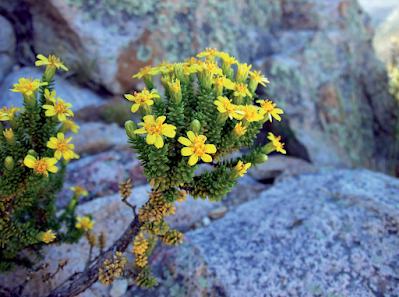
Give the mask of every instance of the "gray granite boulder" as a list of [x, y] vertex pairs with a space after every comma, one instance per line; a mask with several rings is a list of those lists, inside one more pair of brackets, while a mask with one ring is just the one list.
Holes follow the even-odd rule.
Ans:
[[151, 259], [159, 285], [154, 291], [132, 288], [125, 296], [227, 296], [231, 297], [278, 296], [399, 296], [398, 234], [399, 200], [399, 180], [366, 170], [335, 170], [317, 173], [309, 173], [283, 178], [269, 190], [263, 192], [258, 199], [241, 205], [207, 227], [184, 234], [185, 240], [182, 246], [160, 249]]
[[[107, 102], [106, 97], [99, 96], [99, 95], [88, 89], [76, 86], [65, 80], [56, 74], [55, 77], [55, 85], [54, 89], [56, 92], [56, 96], [72, 104], [71, 110], [75, 112], [80, 110], [88, 106], [93, 105], [98, 106]], [[41, 79], [44, 72], [45, 66], [42, 67], [25, 67], [8, 74], [0, 85], [0, 106], [5, 106], [9, 108], [12, 105], [22, 107], [23, 98], [21, 93], [9, 91], [14, 88], [13, 85], [17, 83], [20, 78], [26, 78]]]
[[[284, 1], [277, 0], [237, 2], [232, 0], [207, 2], [185, 1], [164, 2], [156, 0], [144, 5], [124, 2], [114, 6], [112, 1], [103, 1], [96, 4], [90, 0], [48, 1], [48, 5], [43, 6], [37, 1], [29, 0], [32, 17], [35, 50], [44, 54], [57, 53], [73, 59], [78, 65], [82, 59], [94, 67], [88, 74], [92, 80], [116, 94], [121, 94], [132, 89], [138, 81], [131, 78], [142, 67], [156, 64], [161, 60], [177, 61], [199, 53], [206, 47], [215, 47], [253, 65], [252, 70], [261, 70], [271, 82], [266, 89], [260, 87], [259, 95], [274, 101], [284, 112], [281, 123], [265, 124], [264, 136], [270, 131], [281, 134], [289, 154], [311, 162], [317, 167], [367, 168], [392, 174], [397, 164], [392, 160], [397, 112], [396, 103], [388, 92], [387, 75], [384, 65], [376, 59], [372, 45], [373, 31], [370, 18], [361, 8], [357, 0], [318, 0]], [[55, 40], [50, 48], [48, 39]]]
[[0, 61], [0, 83], [9, 70], [11, 69], [15, 62], [14, 54], [16, 47], [16, 36], [12, 25], [4, 16], [0, 15]]

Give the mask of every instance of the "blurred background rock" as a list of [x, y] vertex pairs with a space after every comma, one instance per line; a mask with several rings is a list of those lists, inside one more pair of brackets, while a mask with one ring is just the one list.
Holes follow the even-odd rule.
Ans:
[[[319, 175], [314, 172], [341, 169], [367, 169], [395, 177], [399, 177], [398, 132], [398, 105], [388, 91], [387, 67], [389, 62], [391, 36], [399, 36], [399, 2], [395, 0], [267, 0], [260, 1], [224, 0], [162, 1], [158, 0], [0, 0], [0, 106], [21, 105], [22, 97], [8, 90], [21, 77], [40, 78], [42, 69], [33, 67], [37, 54], [60, 56], [70, 71], [57, 74], [55, 90], [60, 97], [72, 103], [76, 121], [81, 128], [78, 135], [70, 134], [81, 159], [71, 161], [64, 188], [57, 201], [58, 206], [65, 206], [72, 195], [69, 186], [80, 185], [88, 188], [89, 196], [82, 200], [81, 212], [100, 207], [91, 207], [90, 200], [119, 202], [117, 181], [131, 178], [139, 194], [148, 188], [140, 163], [129, 147], [122, 123], [129, 119], [139, 122], [139, 115], [130, 113], [131, 103], [124, 99], [123, 94], [142, 90], [144, 83], [131, 77], [146, 65], [154, 65], [163, 60], [176, 62], [195, 55], [209, 47], [230, 53], [241, 62], [253, 64], [252, 70], [260, 70], [271, 82], [267, 88], [258, 87], [259, 99], [270, 99], [285, 111], [281, 122], [266, 123], [255, 144], [269, 142], [266, 138], [268, 131], [281, 136], [287, 151], [286, 156], [272, 154], [267, 162], [250, 171], [224, 200], [219, 209], [199, 201], [184, 204], [176, 213], [176, 225], [183, 231], [209, 226], [214, 219], [234, 210], [239, 205], [258, 198], [283, 177], [305, 173]], [[117, 214], [108, 213], [95, 216], [106, 216], [124, 228]], [[376, 182], [382, 177], [376, 173], [366, 173], [374, 175], [369, 179]], [[359, 171], [348, 171], [345, 176], [355, 177]], [[190, 215], [195, 209], [201, 209], [195, 217]], [[399, 209], [397, 204], [391, 214], [392, 217]], [[204, 165], [198, 171], [211, 170]], [[375, 292], [385, 294], [384, 290], [376, 288]], [[378, 199], [370, 203], [380, 205]], [[157, 86], [162, 87], [158, 78]]]

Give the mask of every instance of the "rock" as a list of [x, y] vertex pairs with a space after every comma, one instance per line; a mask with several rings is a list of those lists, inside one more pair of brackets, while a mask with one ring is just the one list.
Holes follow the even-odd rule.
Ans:
[[[309, 161], [317, 167], [363, 167], [388, 173], [393, 149], [397, 114], [396, 102], [388, 93], [387, 75], [384, 65], [376, 59], [372, 45], [373, 31], [370, 19], [355, 0], [250, 1], [243, 10], [238, 2], [230, 0], [209, 3], [180, 1], [168, 2], [156, 2], [143, 6], [138, 1], [113, 7], [110, 1], [103, 1], [99, 4], [86, 0], [72, 0], [66, 1], [52, 0], [44, 7], [37, 1], [29, 0], [33, 21], [35, 50], [44, 54], [55, 53], [60, 44], [66, 44], [64, 50], [77, 61], [85, 60], [87, 64], [93, 63], [94, 67], [88, 74], [93, 81], [104, 86], [113, 93], [120, 94], [130, 90], [137, 81], [130, 78], [143, 66], [156, 64], [161, 60], [177, 61], [200, 52], [206, 47], [218, 46], [218, 50], [228, 52], [243, 62], [254, 64], [251, 70], [261, 70], [271, 82], [267, 88], [259, 87], [259, 95], [265, 98], [277, 98], [276, 105], [284, 110], [281, 123], [266, 124], [263, 135], [279, 126], [285, 133], [283, 139], [290, 155], [300, 157]], [[49, 45], [48, 39], [54, 41]]]
[[398, 4], [396, 0], [376, 1], [364, 0], [358, 0], [359, 3], [365, 11], [369, 14], [372, 19], [374, 26], [376, 27], [382, 23], [384, 22], [384, 21], [392, 11], [396, 8]]
[[123, 296], [174, 296], [178, 293], [182, 296], [278, 296], [373, 296], [378, 295], [395, 296], [399, 294], [398, 265], [396, 258], [399, 241], [397, 234], [399, 226], [399, 180], [366, 170], [334, 170], [321, 173], [305, 173], [283, 179], [270, 189], [262, 193], [258, 199], [241, 205], [207, 227], [186, 233], [184, 243], [176, 247], [162, 247], [150, 259], [159, 286], [153, 291], [133, 287]]
[[[87, 89], [76, 86], [56, 75], [55, 76], [55, 86], [56, 96], [72, 104], [71, 110], [75, 112], [88, 106], [93, 105], [100, 105], [108, 102], [95, 93]], [[7, 75], [0, 86], [0, 92], [2, 96], [0, 100], [0, 106], [5, 106], [10, 108], [11, 104], [15, 106], [22, 106], [23, 98], [21, 93], [11, 91], [8, 89], [13, 89], [13, 85], [21, 78], [28, 78], [32, 77], [35, 79], [41, 79], [44, 72], [45, 67], [24, 67]]]
[[209, 218], [213, 220], [216, 220], [221, 218], [227, 213], [228, 209], [227, 207], [223, 206], [221, 207], [220, 207], [211, 211], [208, 215]]
[[208, 226], [211, 224], [211, 221], [209, 217], [204, 217], [202, 220], [202, 222], [203, 226], [207, 227]]
[[265, 180], [274, 179], [284, 171], [288, 171], [291, 173], [300, 174], [298, 173], [309, 171], [315, 171], [316, 169], [309, 163], [301, 159], [290, 156], [278, 155], [269, 155], [267, 161], [263, 163], [257, 165], [257, 167], [251, 166], [248, 171], [248, 174], [256, 180], [260, 181]]
[[388, 66], [391, 62], [392, 48], [391, 37], [399, 37], [399, 24], [398, 26], [399, 18], [399, 6], [397, 5], [390, 9], [390, 13], [386, 19], [376, 29], [374, 38], [373, 42], [375, 50], [377, 55], [380, 59], [382, 61]]
[[131, 146], [128, 142], [128, 137], [124, 128], [120, 127], [115, 123], [108, 124], [99, 122], [86, 122], [77, 124], [81, 127], [80, 128], [77, 135], [72, 132], [69, 132], [68, 136], [73, 137], [73, 142], [75, 146], [75, 152], [78, 154], [95, 154], [103, 152], [111, 149], [120, 150], [127, 149]]
[[12, 24], [4, 17], [0, 14], [0, 28], [2, 28], [0, 32], [0, 66], [1, 64], [0, 73], [0, 83], [9, 70], [10, 70], [15, 62], [14, 54], [16, 47], [16, 36]]
[[126, 279], [115, 279], [115, 280], [112, 285], [110, 292], [110, 296], [113, 297], [119, 297], [126, 293], [128, 286], [128, 280]]
[[[82, 197], [80, 201], [83, 203], [94, 199], [100, 197], [108, 196], [117, 193], [119, 189], [118, 181], [125, 181], [130, 178], [132, 180], [132, 184], [136, 187], [147, 183], [147, 179], [143, 173], [143, 168], [140, 161], [136, 159], [137, 155], [130, 150], [110, 151], [91, 156], [84, 157], [78, 160], [73, 160], [68, 164], [64, 184], [61, 192], [57, 197], [56, 205], [61, 208], [66, 206], [72, 197], [73, 193], [70, 189], [71, 186], [83, 186], [89, 193], [88, 197]], [[73, 138], [72, 143], [75, 143], [75, 147], [78, 147]]]

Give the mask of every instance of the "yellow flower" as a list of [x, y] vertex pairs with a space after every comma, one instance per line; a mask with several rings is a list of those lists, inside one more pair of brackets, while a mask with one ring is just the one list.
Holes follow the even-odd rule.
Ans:
[[37, 59], [39, 59], [39, 61], [36, 61], [35, 64], [37, 66], [47, 65], [55, 70], [56, 67], [57, 69], [62, 68], [63, 70], [68, 71], [68, 70], [63, 64], [60, 60], [60, 58], [58, 58], [53, 55], [51, 55], [47, 58], [44, 56], [40, 54], [38, 56], [37, 54]]
[[235, 85], [232, 81], [226, 78], [226, 76], [218, 76], [213, 79], [214, 91], [215, 97], [222, 96], [223, 92], [223, 88], [233, 90]]
[[281, 136], [276, 137], [272, 134], [274, 133], [269, 132], [269, 136], [267, 138], [272, 141], [272, 144], [277, 152], [281, 152], [282, 154], [286, 154], [286, 150], [283, 149], [284, 143], [280, 143]]
[[260, 75], [261, 71], [257, 71], [251, 72], [250, 70], [249, 74], [250, 78], [254, 80], [255, 82], [260, 83], [262, 86], [266, 87], [265, 83], [270, 83], [266, 77], [263, 76], [265, 75]]
[[143, 92], [138, 93], [134, 92], [134, 96], [130, 94], [125, 94], [125, 98], [136, 103], [131, 107], [131, 111], [134, 113], [139, 109], [140, 105], [141, 107], [150, 106], [154, 104], [153, 100], [150, 99], [155, 98], [160, 98], [156, 90], [151, 90], [153, 91], [149, 92], [144, 88]]
[[234, 118], [238, 120], [242, 119], [245, 113], [245, 112], [236, 109], [240, 108], [237, 105], [231, 104], [231, 100], [225, 97], [219, 96], [217, 100], [213, 101], [215, 102], [213, 103], [219, 107], [217, 108], [220, 113], [226, 113], [227, 111], [227, 114], [231, 120]]
[[151, 67], [151, 66], [147, 66], [144, 68], [140, 68], [140, 69], [139, 73], [138, 73], [131, 78], [136, 78], [136, 77], [140, 79], [144, 76], [149, 76], [156, 75], [157, 73], [157, 69]]
[[235, 167], [235, 169], [242, 178], [245, 172], [246, 173], [248, 169], [251, 165], [251, 163], [243, 164], [244, 163], [240, 160]]
[[206, 137], [202, 135], [195, 134], [191, 131], [187, 132], [188, 139], [183, 137], [179, 137], [178, 142], [188, 147], [182, 148], [181, 152], [182, 156], [190, 156], [188, 163], [191, 166], [195, 165], [198, 162], [199, 156], [203, 162], [212, 162], [212, 157], [208, 154], [212, 154], [216, 153], [216, 149], [215, 145], [211, 144], [206, 144], [205, 146]]
[[5, 114], [6, 114], [10, 117], [12, 117], [16, 115], [14, 114], [18, 111], [20, 111], [24, 109], [22, 108], [13, 107], [13, 105], [11, 105], [11, 109], [7, 109], [7, 107], [3, 106], [3, 109], [1, 111]]
[[81, 229], [86, 232], [86, 231], [94, 229], [93, 228], [94, 224], [95, 223], [91, 221], [89, 217], [84, 217], [82, 218], [78, 217], [77, 220], [80, 223], [76, 223], [75, 226], [76, 228]]
[[244, 112], [244, 125], [246, 125], [245, 121], [249, 122], [258, 121], [263, 119], [263, 114], [258, 113], [259, 109], [259, 108], [252, 105], [250, 105], [246, 104], [245, 106], [241, 105], [238, 108], [239, 110]]
[[164, 136], [171, 138], [175, 137], [176, 131], [176, 127], [172, 125], [168, 124], [162, 124], [166, 120], [166, 116], [160, 116], [155, 121], [155, 116], [148, 115], [144, 117], [144, 123], [139, 123], [137, 124], [143, 126], [143, 128], [134, 131], [135, 134], [147, 134], [146, 139], [147, 144], [152, 145], [153, 143], [157, 149], [162, 148], [164, 144], [163, 137]]
[[6, 128], [4, 132], [3, 130], [4, 137], [8, 139], [12, 139], [14, 136], [12, 129], [10, 128], [8, 131]]
[[236, 82], [234, 86], [234, 98], [233, 102], [238, 105], [240, 105], [242, 101], [242, 98], [246, 97], [247, 95], [251, 98], [252, 98], [252, 94], [251, 93], [248, 89], [246, 84]]
[[54, 156], [57, 160], [60, 160], [62, 155], [63, 156], [65, 160], [73, 159], [75, 153], [71, 150], [75, 148], [73, 144], [68, 144], [72, 139], [72, 137], [65, 139], [63, 133], [59, 132], [57, 135], [57, 138], [53, 137], [51, 137], [49, 141], [47, 143], [47, 147], [56, 150]]
[[19, 80], [19, 84], [15, 84], [13, 85], [15, 89], [9, 89], [13, 92], [19, 92], [23, 94], [24, 95], [29, 96], [33, 94], [33, 92], [37, 90], [40, 86], [47, 85], [47, 82], [42, 82], [41, 83], [39, 79], [33, 80], [33, 78], [28, 79], [22, 78], [20, 79]]
[[66, 120], [66, 116], [68, 115], [70, 116], [74, 116], [74, 113], [70, 110], [67, 109], [73, 106], [71, 105], [73, 104], [67, 103], [63, 100], [59, 98], [57, 98], [57, 99], [53, 101], [54, 106], [50, 105], [42, 105], [43, 109], [48, 109], [45, 113], [46, 116], [50, 117], [58, 114], [58, 118], [61, 122]]
[[236, 82], [240, 82], [243, 83], [247, 79], [249, 72], [250, 68], [251, 70], [252, 65], [248, 65], [245, 63], [243, 64], [238, 64], [238, 69], [236, 77]]
[[159, 63], [157, 67], [152, 68], [153, 71], [157, 73], [154, 74], [161, 74], [165, 75], [168, 74], [173, 73], [174, 69], [174, 65], [170, 64], [169, 61], [165, 62], [166, 61], [163, 61]]
[[206, 48], [206, 50], [197, 55], [197, 57], [202, 58], [202, 57], [206, 57], [206, 59], [210, 61], [214, 61], [215, 59], [215, 55], [216, 57], [218, 53], [215, 47], [213, 50], [210, 48]]
[[50, 93], [48, 89], [45, 89], [45, 93], [44, 96], [47, 102], [50, 103], [55, 101], [56, 100], [55, 95], [56, 97], [56, 93], [57, 92], [53, 91]]
[[181, 88], [180, 84], [180, 80], [176, 78], [174, 82], [172, 79], [172, 82], [167, 82], [170, 95], [170, 96], [175, 104], [179, 104], [181, 102], [182, 98]]
[[266, 113], [271, 123], [272, 121], [272, 115], [276, 120], [281, 121], [281, 116], [280, 118], [279, 114], [284, 114], [283, 110], [279, 109], [280, 108], [275, 108], [276, 104], [271, 101], [267, 100], [266, 101], [262, 100], [257, 100], [256, 102], [260, 104], [261, 106], [260, 114], [265, 114]]
[[237, 136], [241, 136], [245, 134], [247, 130], [246, 127], [242, 127], [242, 122], [240, 122], [236, 124], [233, 131], [234, 131], [234, 132]]
[[200, 68], [199, 72], [197, 73], [198, 79], [203, 87], [207, 89], [209, 89], [212, 85], [214, 75], [222, 75], [222, 70], [217, 66], [217, 62], [212, 62], [208, 60], [204, 61], [206, 62], [200, 62], [200, 64], [197, 64]]
[[10, 118], [7, 113], [1, 112], [0, 113], [0, 121], [6, 121], [10, 120]]
[[81, 193], [84, 197], [88, 196], [88, 191], [84, 188], [80, 186], [75, 186], [77, 187], [71, 187], [69, 188], [75, 192], [75, 194], [80, 195]]
[[55, 166], [54, 166], [57, 162], [58, 161], [54, 158], [48, 158], [44, 157], [39, 160], [38, 156], [36, 160], [34, 156], [28, 155], [27, 155], [24, 160], [24, 164], [28, 167], [33, 168], [35, 172], [39, 174], [44, 174], [48, 178], [48, 174], [47, 170], [51, 172], [56, 173], [59, 169]]
[[43, 236], [43, 237], [42, 241], [46, 243], [47, 244], [53, 241], [55, 241], [53, 240], [57, 237], [56, 236], [55, 234], [51, 234], [51, 230], [48, 230]]
[[72, 131], [76, 134], [79, 132], [77, 130], [81, 128], [77, 125], [74, 124], [76, 123], [68, 118], [61, 124], [65, 125], [66, 128]]

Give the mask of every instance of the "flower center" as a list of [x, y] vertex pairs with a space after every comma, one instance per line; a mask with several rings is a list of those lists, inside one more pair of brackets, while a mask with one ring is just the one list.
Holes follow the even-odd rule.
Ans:
[[205, 144], [203, 143], [205, 142], [204, 139], [199, 139], [199, 137], [196, 137], [193, 142], [192, 149], [192, 150], [196, 156], [200, 156], [206, 153], [207, 149]]
[[62, 151], [60, 152], [64, 152], [68, 150], [67, 147], [66, 140], [64, 139], [65, 140], [61, 140], [57, 145], [57, 150]]
[[162, 123], [149, 123], [146, 125], [146, 129], [148, 132], [148, 134], [159, 136], [162, 132]]
[[66, 112], [66, 107], [65, 107], [63, 102], [58, 102], [60, 103], [56, 103], [55, 108], [56, 113], [58, 114], [62, 114]]
[[47, 169], [46, 158], [42, 158], [44, 159], [35, 162], [35, 164], [34, 171], [40, 174], [43, 174]]
[[262, 106], [262, 108], [268, 112], [269, 113], [271, 113], [276, 105], [275, 102], [273, 105], [271, 101], [266, 101]]

